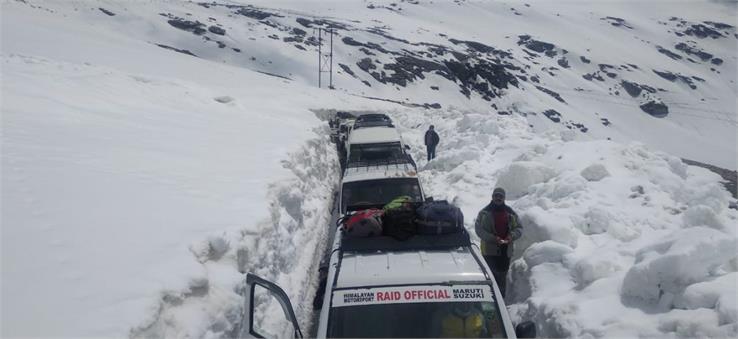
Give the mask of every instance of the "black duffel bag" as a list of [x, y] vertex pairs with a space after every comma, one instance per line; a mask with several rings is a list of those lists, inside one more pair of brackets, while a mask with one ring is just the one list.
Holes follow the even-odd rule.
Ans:
[[444, 234], [461, 232], [464, 227], [463, 215], [460, 209], [444, 200], [437, 201], [428, 201], [416, 209], [416, 222], [418, 234]]

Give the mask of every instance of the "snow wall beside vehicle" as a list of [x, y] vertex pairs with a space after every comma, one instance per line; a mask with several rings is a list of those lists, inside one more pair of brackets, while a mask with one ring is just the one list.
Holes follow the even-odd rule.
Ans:
[[[131, 337], [234, 337], [242, 319], [245, 273], [251, 272], [278, 284], [289, 296], [303, 332], [306, 336], [312, 319], [312, 299], [318, 284], [317, 271], [320, 258], [327, 245], [334, 195], [340, 175], [335, 145], [330, 142], [328, 125], [315, 128], [316, 137], [308, 141], [300, 150], [289, 155], [282, 165], [291, 172], [288, 178], [270, 184], [268, 192], [270, 219], [256, 220], [245, 225], [239, 233], [209, 237], [201, 242], [192, 244], [190, 248], [195, 257], [204, 267], [204, 276], [190, 281], [190, 289], [185, 291], [164, 291], [158, 308], [150, 319], [131, 331]], [[270, 321], [284, 318], [276, 314], [282, 311], [276, 303], [263, 304], [257, 313], [261, 319], [257, 319], [268, 333], [277, 334], [284, 330], [283, 324]]]
[[[515, 243], [515, 254], [508, 278], [507, 302], [514, 322], [535, 321], [541, 337], [618, 336], [645, 336], [734, 337], [738, 334], [736, 315], [736, 281], [738, 266], [736, 227], [738, 211], [728, 208], [732, 198], [722, 185], [719, 176], [705, 169], [684, 164], [679, 158], [650, 149], [639, 143], [621, 144], [606, 140], [590, 140], [571, 131], [552, 131], [539, 135], [533, 133], [523, 117], [451, 109], [422, 112], [400, 111], [391, 113], [419, 166], [419, 175], [427, 195], [455, 202], [466, 215], [466, 227], [473, 235], [476, 213], [489, 202], [492, 189], [499, 185], [507, 190], [508, 203], [516, 210], [524, 227], [524, 236]], [[426, 162], [423, 134], [432, 123], [441, 138], [436, 160]]]

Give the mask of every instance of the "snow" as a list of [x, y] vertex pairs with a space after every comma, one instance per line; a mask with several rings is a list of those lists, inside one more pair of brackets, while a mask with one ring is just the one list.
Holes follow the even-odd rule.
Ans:
[[[503, 187], [524, 228], [509, 275], [507, 302], [514, 322], [533, 320], [542, 337], [737, 337], [738, 211], [727, 206], [734, 201], [713, 172], [683, 163], [680, 156], [734, 169], [736, 164], [735, 91], [735, 42], [700, 40], [701, 47], [725, 58], [720, 75], [701, 65], [666, 60], [651, 45], [673, 46], [675, 39], [659, 24], [673, 15], [693, 21], [733, 22], [724, 4], [696, 2], [599, 2], [584, 7], [580, 3], [461, 1], [402, 3], [403, 11], [367, 10], [365, 1], [253, 1], [259, 5], [283, 10], [273, 22], [292, 23], [296, 16], [324, 15], [363, 28], [386, 24], [394, 37], [447, 44], [438, 34], [485, 43], [524, 57], [516, 37], [524, 33], [567, 49], [572, 67], [588, 68], [578, 56], [616, 65], [632, 62], [645, 69], [626, 73], [628, 79], [669, 90], [661, 94], [674, 113], [661, 121], [639, 112], [631, 99], [610, 96], [607, 83], [588, 82], [563, 71], [554, 77], [541, 73], [541, 82], [567, 99], [564, 105], [525, 82], [496, 99], [497, 110], [478, 97], [465, 98], [441, 76], [428, 76], [423, 84], [400, 89], [382, 85], [369, 76], [370, 88], [342, 73], [335, 76], [336, 91], [315, 89], [314, 51], [303, 52], [266, 37], [273, 33], [224, 9], [183, 2], [36, 2], [28, 0], [2, 2], [2, 220], [2, 336], [109, 337], [231, 337], [241, 319], [244, 272], [252, 272], [277, 283], [289, 294], [304, 334], [312, 321], [311, 301], [317, 284], [317, 264], [326, 246], [339, 170], [334, 145], [329, 142], [327, 124], [319, 119], [332, 109], [388, 113], [420, 166], [418, 173], [427, 195], [452, 201], [467, 215], [466, 226], [473, 234], [473, 216], [488, 203], [493, 187]], [[211, 15], [228, 30], [222, 41], [245, 52], [239, 54], [167, 25], [160, 12], [207, 23]], [[646, 67], [671, 70], [708, 79], [695, 91], [655, 76]], [[588, 135], [553, 124], [539, 112], [552, 108], [589, 127]], [[441, 138], [436, 159], [427, 163], [422, 135], [432, 123]], [[361, 97], [378, 97], [401, 101], [442, 103], [442, 109], [421, 109]], [[335, 52], [338, 60], [354, 66], [358, 51], [338, 43]], [[636, 31], [611, 29], [604, 16], [624, 17]], [[347, 34], [360, 41], [375, 41], [378, 36], [359, 29]], [[157, 47], [156, 43], [191, 50], [198, 58]], [[278, 310], [273, 303], [261, 309], [266, 320]], [[396, 41], [381, 41], [387, 50], [407, 47]], [[276, 323], [269, 323], [271, 333], [285, 333]], [[602, 116], [613, 122], [609, 130], [599, 122]], [[556, 60], [536, 59], [544, 68]], [[116, 13], [112, 18], [102, 13], [97, 6]], [[389, 6], [390, 1], [371, 1], [378, 6]]]

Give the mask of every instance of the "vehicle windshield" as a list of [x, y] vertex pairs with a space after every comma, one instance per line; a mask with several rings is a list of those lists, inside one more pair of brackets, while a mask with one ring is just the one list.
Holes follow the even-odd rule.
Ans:
[[388, 143], [360, 144], [350, 145], [350, 151], [349, 162], [375, 162], [392, 159], [399, 159], [405, 156], [402, 148], [400, 142], [392, 142]]
[[[491, 289], [487, 284], [463, 289], [471, 291], [485, 289], [484, 298], [465, 299], [469, 294], [456, 294], [456, 287], [445, 287], [441, 289], [425, 286], [420, 290], [413, 291], [413, 287], [399, 289], [385, 288], [383, 292], [375, 292], [371, 289], [354, 290], [350, 292], [340, 291], [333, 294], [333, 306], [329, 317], [328, 337], [403, 337], [426, 338], [437, 337], [498, 338], [507, 338], [499, 309], [491, 297]], [[444, 290], [454, 289], [454, 292], [447, 292], [445, 296], [450, 298], [443, 301], [422, 302], [405, 300], [407, 296], [416, 298], [426, 296], [439, 297]], [[380, 300], [395, 299], [391, 302], [378, 301]]]
[[346, 212], [348, 206], [367, 205], [383, 205], [388, 203], [399, 196], [409, 196], [412, 202], [422, 202], [422, 196], [418, 179], [416, 178], [393, 178], [387, 179], [370, 180], [344, 183], [342, 190], [342, 212]]

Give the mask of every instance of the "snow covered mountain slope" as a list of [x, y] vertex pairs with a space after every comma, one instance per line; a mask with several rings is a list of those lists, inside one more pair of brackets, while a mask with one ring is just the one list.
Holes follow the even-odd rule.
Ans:
[[[198, 337], [231, 336], [239, 318], [241, 273], [251, 271], [277, 282], [289, 292], [304, 327], [310, 324], [309, 300], [314, 292], [316, 260], [324, 246], [338, 169], [326, 127], [312, 111], [329, 108], [390, 112], [419, 160], [424, 158], [421, 136], [428, 124], [435, 124], [442, 138], [438, 159], [428, 165], [421, 160], [421, 178], [429, 194], [455, 200], [467, 215], [468, 228], [495, 184], [505, 186], [527, 229], [511, 273], [513, 289], [509, 297], [516, 319], [535, 319], [543, 336], [737, 336], [736, 273], [736, 210], [726, 208], [732, 200], [714, 173], [681, 163], [679, 156], [736, 169], [736, 41], [733, 5], [707, 2], [607, 2], [377, 1], [133, 2], [43, 1], [3, 1], [2, 7], [2, 336], [103, 336]], [[334, 91], [315, 89], [316, 60], [314, 27], [334, 27]]]
[[736, 42], [738, 38], [734, 25], [735, 5], [698, 2], [582, 2], [413, 1], [256, 1], [199, 3], [167, 2], [154, 5], [142, 2], [99, 2], [95, 7], [84, 1], [64, 3], [43, 2], [39, 5], [91, 26], [126, 33], [127, 37], [200, 58], [286, 77], [304, 84], [316, 84], [317, 27], [334, 28], [334, 83], [338, 90], [353, 94], [428, 105], [471, 107], [479, 111], [525, 115], [537, 131], [561, 127], [580, 131], [583, 137], [608, 138], [619, 141], [640, 140], [656, 148], [684, 157], [732, 169], [736, 169]]

